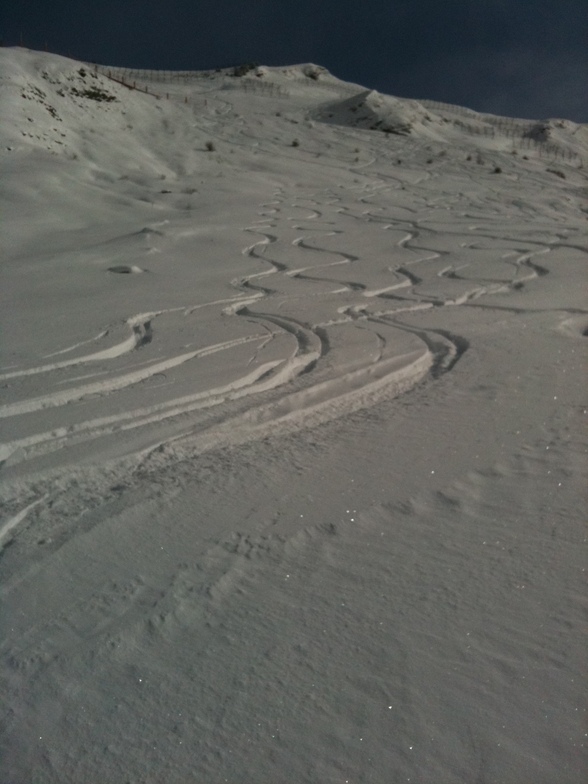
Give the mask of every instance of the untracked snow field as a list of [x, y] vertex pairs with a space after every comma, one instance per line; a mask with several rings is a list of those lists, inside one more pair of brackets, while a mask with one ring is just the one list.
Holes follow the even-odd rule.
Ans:
[[2, 213], [0, 411], [0, 528], [2, 696], [0, 779], [5, 784], [397, 784], [583, 784], [588, 774], [586, 695], [586, 493], [588, 396], [587, 201], [588, 128], [565, 120], [538, 122], [481, 115], [466, 109], [391, 98], [339, 80], [315, 65], [257, 69], [244, 74], [126, 72], [17, 48], [0, 50], [0, 208]]

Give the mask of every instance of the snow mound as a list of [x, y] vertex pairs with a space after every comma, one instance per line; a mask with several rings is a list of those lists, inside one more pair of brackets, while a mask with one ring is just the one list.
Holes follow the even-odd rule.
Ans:
[[328, 123], [403, 135], [408, 135], [412, 130], [414, 126], [425, 123], [429, 115], [423, 106], [416, 102], [382, 95], [374, 90], [365, 90], [342, 101], [331, 102], [320, 108], [315, 114], [315, 118]]

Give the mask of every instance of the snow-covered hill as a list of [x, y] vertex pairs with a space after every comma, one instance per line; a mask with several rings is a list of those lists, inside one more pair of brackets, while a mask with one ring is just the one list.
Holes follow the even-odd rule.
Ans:
[[247, 67], [209, 72], [146, 72], [83, 63], [44, 53], [0, 48], [0, 208], [3, 217], [0, 495], [3, 505], [0, 539], [7, 592], [5, 780], [82, 781], [526, 781], [583, 780], [582, 737], [577, 709], [581, 496], [586, 444], [582, 429], [588, 311], [585, 298], [588, 128], [563, 119], [534, 121], [484, 115], [459, 107], [395, 98], [341, 81], [319, 66]]

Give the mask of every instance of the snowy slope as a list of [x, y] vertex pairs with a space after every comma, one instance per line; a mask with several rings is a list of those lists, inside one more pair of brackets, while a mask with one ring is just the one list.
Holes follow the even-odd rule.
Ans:
[[[386, 781], [393, 780], [547, 782], [565, 764], [569, 783], [583, 779], [574, 699], [578, 644], [549, 683], [546, 700], [557, 699], [559, 728], [539, 728], [540, 697], [514, 686], [544, 649], [561, 662], [559, 643], [541, 636], [541, 602], [564, 616], [577, 640], [576, 542], [585, 441], [579, 434], [586, 353], [586, 178], [588, 129], [566, 120], [531, 121], [482, 115], [464, 108], [393, 98], [341, 81], [316, 65], [188, 73], [127, 71], [19, 49], [0, 49], [0, 196], [3, 219], [0, 492], [3, 508], [0, 537], [8, 585], [11, 635], [3, 644], [11, 716], [6, 736], [9, 780], [79, 781], [128, 779], [179, 781]], [[486, 560], [485, 537], [502, 542], [502, 520], [513, 518], [521, 542], [550, 503], [540, 535], [553, 552], [554, 583], [540, 583], [541, 557], [534, 551], [525, 567]], [[432, 649], [459, 669], [454, 636], [491, 629], [479, 666], [462, 681], [424, 659], [405, 682], [399, 674], [430, 623]], [[388, 611], [379, 599], [401, 591], [405, 608], [420, 608], [416, 595], [427, 595], [428, 611], [404, 623], [400, 612], [380, 649], [362, 643]], [[244, 727], [267, 698], [282, 733], [278, 752], [251, 754], [245, 737], [263, 731]], [[305, 682], [305, 661], [323, 685], [317, 708], [290, 726], [278, 707]], [[190, 700], [201, 701], [206, 715], [180, 724], [184, 748], [153, 717], [179, 700], [187, 716]], [[358, 602], [341, 649], [316, 642], [339, 627], [343, 594]], [[160, 690], [142, 704], [132, 650], [150, 651], [143, 666]], [[128, 752], [87, 752], [93, 731], [109, 715], [109, 728], [98, 731], [106, 749], [124, 726]], [[43, 717], [42, 707], [69, 677], [74, 685], [54, 723]], [[128, 697], [116, 717], [108, 713], [109, 688], [92, 682], [96, 671]], [[33, 686], [25, 708], [17, 708], [22, 685], [48, 669], [51, 686]], [[238, 657], [249, 663], [251, 688], [242, 669], [230, 689], [221, 675]], [[505, 725], [524, 712], [511, 748], [497, 754]], [[89, 725], [71, 723], [80, 706], [75, 690], [89, 690]], [[556, 502], [544, 484], [547, 476], [569, 477]], [[154, 757], [144, 746], [141, 721], [165, 750]], [[286, 652], [276, 643], [307, 626], [309, 635]], [[271, 633], [249, 613], [280, 619], [283, 606], [291, 608]], [[418, 708], [422, 679], [442, 696]], [[548, 543], [553, 518], [572, 526]], [[352, 674], [337, 708], [338, 672]], [[513, 694], [502, 721], [497, 690]], [[564, 590], [556, 579], [566, 562], [573, 575]], [[486, 677], [468, 709], [455, 707]], [[256, 663], [267, 649], [270, 685]], [[380, 701], [396, 729], [381, 730]], [[482, 706], [493, 716], [485, 727], [473, 718]], [[194, 663], [188, 655], [196, 639], [207, 639]], [[410, 753], [412, 737], [428, 750], [418, 758]], [[275, 580], [298, 573], [297, 590]], [[537, 587], [528, 605], [522, 588], [530, 582]], [[465, 713], [444, 727], [445, 710]], [[277, 775], [290, 763], [296, 771], [290, 780]], [[73, 580], [75, 602], [60, 579]], [[364, 755], [359, 727], [371, 738]], [[453, 545], [435, 530], [441, 520]], [[197, 757], [186, 748], [196, 733]], [[516, 582], [516, 603], [504, 609]], [[207, 623], [226, 629], [216, 639]], [[395, 530], [389, 551], [378, 549]], [[196, 535], [190, 521], [200, 509]], [[518, 624], [524, 639], [512, 642]]]
[[[542, 163], [540, 143], [530, 150], [533, 162], [496, 153], [484, 161], [472, 136], [446, 124], [417, 104], [362, 91], [345, 98], [353, 88], [313, 66], [256, 70], [257, 76], [189, 75], [182, 80], [152, 81], [149, 94], [131, 90], [100, 73], [126, 78], [119, 70], [92, 68], [61, 58], [7, 49], [2, 98], [9, 118], [2, 141], [7, 176], [3, 189], [6, 229], [5, 290], [9, 295], [4, 326], [8, 353], [1, 377], [10, 382], [0, 414], [6, 421], [4, 454], [9, 468], [52, 453], [59, 462], [73, 445], [99, 439], [110, 454], [122, 428], [122, 452], [132, 444], [145, 448], [161, 436], [151, 426], [166, 421], [176, 435], [205, 431], [206, 444], [227, 437], [208, 433], [209, 408], [223, 407], [223, 423], [234, 411], [243, 427], [230, 426], [231, 436], [259, 428], [242, 419], [243, 399], [280, 387], [278, 409], [289, 408], [286, 416], [275, 414], [270, 401], [255, 420], [329, 418], [411, 384], [434, 366], [450, 366], [461, 350], [451, 339], [420, 335], [395, 323], [400, 312], [468, 301], [523, 285], [543, 268], [534, 263], [559, 240], [547, 230], [546, 241], [496, 256], [496, 248], [480, 248], [461, 275], [462, 243], [455, 239], [451, 260], [432, 240], [439, 229], [428, 226], [424, 245], [417, 210], [423, 186], [458, 205], [457, 221], [467, 223], [471, 202], [499, 193], [507, 208], [518, 203], [522, 178], [544, 179], [562, 204], [571, 185], [581, 182], [576, 158], [556, 160], [566, 171], [547, 172], [556, 162]], [[580, 133], [571, 134], [561, 149], [578, 156]], [[362, 130], [367, 126], [408, 136], [402, 142]], [[177, 426], [179, 413], [191, 412], [190, 423]], [[486, 147], [505, 146], [494, 137], [483, 138]], [[51, 409], [51, 427], [44, 430], [47, 410]], [[283, 399], [282, 385], [296, 397]]]

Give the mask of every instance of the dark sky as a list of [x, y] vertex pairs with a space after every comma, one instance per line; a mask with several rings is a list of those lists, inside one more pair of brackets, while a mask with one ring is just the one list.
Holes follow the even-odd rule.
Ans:
[[586, 0], [332, 0], [93, 0], [12, 0], [0, 15], [0, 33], [6, 46], [22, 44], [100, 63], [132, 67], [197, 70], [252, 61], [274, 66], [312, 61], [328, 68], [334, 75], [393, 95], [440, 100], [500, 114], [533, 118], [562, 117], [588, 123], [588, 18]]

